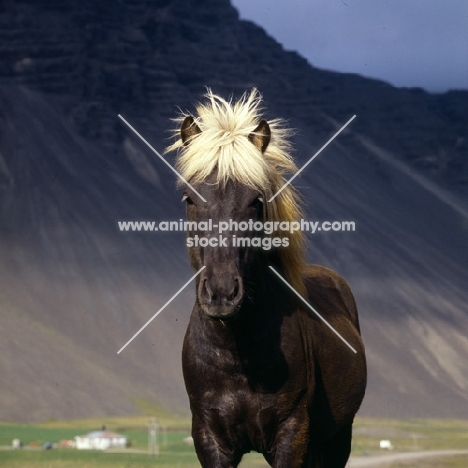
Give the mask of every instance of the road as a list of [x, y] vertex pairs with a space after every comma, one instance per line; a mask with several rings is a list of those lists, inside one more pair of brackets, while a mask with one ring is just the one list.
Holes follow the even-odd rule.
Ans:
[[[440, 450], [436, 451], [424, 451], [416, 452], [394, 453], [379, 454], [374, 456], [370, 455], [368, 456], [352, 456], [349, 463], [349, 468], [366, 468], [383, 467], [391, 463], [398, 462], [403, 462], [425, 458], [453, 456], [460, 455], [468, 455], [468, 450]], [[468, 465], [468, 459], [467, 461], [467, 467]]]
[[[461, 455], [467, 455], [467, 461], [466, 465], [468, 468], [468, 450], [436, 450], [432, 451], [404, 452], [394, 453], [396, 452], [378, 453], [374, 455], [362, 456], [352, 456], [346, 468], [387, 468], [390, 464], [400, 462], [409, 462], [418, 460], [422, 460], [426, 458], [440, 458]], [[245, 458], [238, 468], [267, 468], [269, 465], [255, 453], [255, 458], [251, 455]]]

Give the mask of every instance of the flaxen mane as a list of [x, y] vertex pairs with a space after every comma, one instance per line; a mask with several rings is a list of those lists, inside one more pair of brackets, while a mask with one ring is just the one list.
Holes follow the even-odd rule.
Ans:
[[[223, 185], [231, 179], [263, 192], [265, 209], [265, 221], [298, 221], [302, 216], [297, 192], [289, 185], [271, 202], [267, 201], [287, 182], [285, 176], [296, 172], [297, 168], [290, 154], [291, 146], [288, 140], [291, 131], [285, 127], [283, 119], [276, 119], [268, 122], [271, 130], [271, 140], [264, 153], [251, 143], [248, 137], [258, 126], [262, 118], [262, 97], [255, 88], [249, 94], [245, 93], [237, 102], [227, 101], [208, 90], [205, 96], [206, 102], [197, 106], [195, 121], [201, 132], [193, 137], [188, 144], [184, 145], [180, 137], [166, 151], [178, 150], [176, 168], [182, 176], [192, 184], [201, 183], [213, 173], [217, 173], [217, 183]], [[293, 233], [278, 231], [271, 236], [289, 238], [289, 247], [283, 247], [278, 250], [286, 276], [291, 283], [301, 294], [305, 292], [302, 277], [305, 265], [304, 256], [304, 236], [299, 230]], [[178, 118], [177, 135], [181, 124], [187, 114]]]

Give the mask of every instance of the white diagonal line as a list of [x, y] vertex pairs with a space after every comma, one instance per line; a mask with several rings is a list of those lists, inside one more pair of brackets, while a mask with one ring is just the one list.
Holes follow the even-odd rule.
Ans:
[[174, 294], [172, 298], [163, 305], [146, 323], [143, 327], [141, 327], [139, 331], [135, 333], [131, 339], [116, 353], [119, 354], [150, 324], [169, 304], [194, 280], [206, 267], [204, 266], [193, 276]]
[[201, 194], [170, 164], [166, 161], [164, 157], [156, 150], [152, 147], [150, 143], [130, 124], [118, 113], [118, 116], [137, 136], [157, 155], [167, 166], [197, 194], [205, 203], [207, 202]]
[[272, 266], [269, 266], [270, 269], [289, 287], [302, 301], [306, 305], [340, 338], [355, 354], [357, 351], [337, 332], [333, 326], [329, 324], [321, 314], [295, 290]]
[[270, 202], [280, 193], [311, 163], [330, 143], [356, 118], [355, 114], [351, 119], [349, 119], [347, 123], [343, 125], [340, 130], [333, 135], [307, 162], [297, 171], [295, 175], [290, 178], [267, 202]]

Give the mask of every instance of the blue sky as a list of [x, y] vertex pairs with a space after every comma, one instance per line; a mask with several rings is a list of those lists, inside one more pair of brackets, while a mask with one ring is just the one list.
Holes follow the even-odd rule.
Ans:
[[288, 50], [296, 50], [316, 67], [331, 70], [358, 73], [365, 76], [382, 79], [396, 86], [421, 87], [433, 92], [441, 92], [451, 89], [468, 89], [468, 0], [284, 0], [280, 2], [272, 0], [232, 0], [233, 5], [239, 10], [241, 18], [251, 20], [262, 27]]

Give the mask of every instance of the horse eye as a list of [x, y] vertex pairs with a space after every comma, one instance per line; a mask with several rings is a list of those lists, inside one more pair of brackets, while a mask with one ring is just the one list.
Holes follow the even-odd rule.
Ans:
[[264, 200], [262, 196], [259, 196], [253, 200], [249, 206], [257, 209], [263, 205]]
[[181, 201], [184, 202], [184, 201], [189, 205], [193, 205], [194, 203], [190, 197], [186, 194], [184, 194]]

